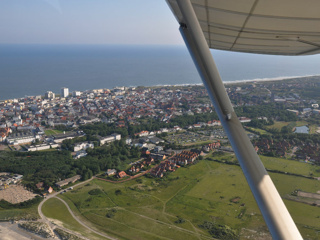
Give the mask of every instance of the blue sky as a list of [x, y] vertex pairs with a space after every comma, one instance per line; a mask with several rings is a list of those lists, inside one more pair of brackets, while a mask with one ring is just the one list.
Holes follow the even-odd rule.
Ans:
[[0, 43], [21, 43], [62, 44], [157, 44], [182, 45], [183, 43], [178, 30], [178, 24], [164, 0], [0, 0]]
[[[178, 30], [178, 24], [167, 4], [165, 0], [0, 0], [0, 44], [101, 44], [152, 45], [185, 45]], [[228, 59], [232, 59], [235, 56], [240, 56], [243, 62], [247, 63], [251, 61], [250, 59], [274, 59], [276, 68], [283, 67], [288, 67], [292, 69], [311, 68], [314, 70], [306, 70], [304, 75], [313, 74], [320, 74], [319, 65], [319, 61], [320, 55], [313, 56], [297, 57], [262, 56], [255, 56], [251, 54], [241, 53], [229, 53], [221, 51], [215, 51], [217, 63], [219, 66], [219, 56], [229, 56]], [[224, 68], [224, 63], [220, 65]]]

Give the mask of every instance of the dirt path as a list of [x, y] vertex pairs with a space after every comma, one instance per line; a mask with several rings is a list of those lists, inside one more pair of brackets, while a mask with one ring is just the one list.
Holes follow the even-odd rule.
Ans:
[[116, 240], [116, 238], [111, 237], [106, 234], [104, 234], [93, 229], [87, 225], [83, 222], [76, 216], [74, 214], [67, 203], [62, 199], [56, 196], [55, 197], [55, 198], [60, 200], [67, 208], [69, 212], [76, 221], [84, 227], [95, 233], [100, 236], [107, 238], [107, 239]]
[[[49, 199], [55, 197], [60, 200], [64, 202], [66, 204], [63, 200], [57, 197], [56, 196], [60, 193], [64, 191], [65, 190], [61, 190], [61, 191], [48, 195], [38, 206], [38, 212], [41, 219], [39, 221], [46, 223], [53, 231], [56, 227], [57, 228], [61, 229], [69, 233], [77, 236], [83, 239], [85, 239], [89, 240], [90, 239], [86, 238], [80, 234], [69, 229], [59, 226], [57, 226], [48, 220], [48, 218], [43, 214], [42, 209], [43, 204]], [[81, 182], [73, 186], [74, 187], [76, 187], [89, 182], [94, 178], [92, 178], [82, 182]], [[68, 205], [67, 207], [72, 216], [74, 216], [69, 207]], [[102, 234], [96, 232], [91, 229], [90, 230], [92, 231], [100, 235]], [[114, 238], [107, 237], [107, 239], [112, 239]], [[78, 221], [76, 217], [75, 220], [77, 220]]]
[[173, 225], [159, 220], [154, 219], [149, 217], [132, 211], [122, 208], [121, 209], [128, 212], [129, 212], [138, 216], [142, 218], [148, 219], [148, 220], [159, 223], [160, 224], [165, 225], [171, 228], [174, 228], [183, 232], [188, 233], [192, 235], [196, 235], [194, 236], [198, 238], [201, 237], [206, 239], [210, 239], [212, 240], [212, 237], [207, 237], [209, 236], [199, 234], [198, 232], [194, 232], [190, 230]]

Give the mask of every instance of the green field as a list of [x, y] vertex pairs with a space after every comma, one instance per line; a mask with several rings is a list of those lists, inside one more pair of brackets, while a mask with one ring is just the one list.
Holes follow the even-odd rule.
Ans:
[[282, 127], [287, 126], [291, 123], [292, 123], [296, 124], [294, 126], [298, 127], [306, 125], [307, 125], [309, 124], [305, 121], [288, 122], [276, 121], [274, 121], [276, 122], [272, 125], [268, 126], [265, 127], [269, 129], [270, 129], [274, 128], [279, 130], [280, 132], [282, 128]]
[[53, 219], [55, 223], [69, 229], [79, 233], [91, 239], [96, 240], [105, 239], [105, 238], [98, 236], [94, 233], [87, 229], [86, 229], [73, 218], [66, 207], [59, 199], [55, 198], [52, 198], [47, 200], [44, 204], [42, 208], [43, 214], [47, 217]]
[[251, 131], [260, 133], [262, 135], [269, 135], [270, 133], [265, 130], [258, 128], [251, 127], [247, 127], [245, 128]]
[[283, 171], [284, 172], [292, 173], [301, 175], [306, 176], [320, 177], [320, 167], [318, 166], [313, 165], [293, 160], [289, 160], [281, 158], [269, 157], [264, 156], [260, 156], [261, 159], [264, 165], [267, 169]]
[[269, 130], [270, 129], [274, 128], [279, 130], [280, 131], [282, 127], [289, 125], [290, 122], [286, 122], [277, 121], [273, 124], [274, 125], [266, 126]]
[[319, 125], [308, 125], [310, 135], [311, 134], [319, 134], [316, 132], [318, 129]]
[[[199, 227], [204, 221], [228, 225], [240, 233], [242, 240], [250, 235], [252, 239], [258, 238], [260, 234], [267, 232], [265, 224], [239, 166], [223, 164], [207, 160], [202, 160], [197, 165], [181, 168], [164, 179], [158, 179], [142, 177], [142, 184], [135, 180], [123, 183], [114, 184], [98, 180], [94, 180], [89, 184], [77, 188], [61, 196], [77, 215], [100, 230], [121, 239], [210, 239], [211, 237], [207, 231]], [[320, 214], [318, 208], [301, 203], [285, 200], [289, 210], [303, 235], [309, 239], [316, 239], [316, 233], [320, 228], [320, 221], [316, 221]], [[286, 198], [293, 190], [300, 189], [309, 192], [315, 192], [320, 190], [320, 181], [281, 174], [270, 173], [282, 197]], [[285, 168], [298, 174], [304, 174], [317, 169], [310, 169], [308, 164], [281, 159], [262, 158], [268, 168]], [[218, 158], [230, 161], [234, 156], [225, 155]], [[93, 195], [88, 193], [95, 188], [98, 193]], [[182, 223], [177, 223], [179, 219], [183, 219]], [[252, 235], [252, 230], [256, 231], [256, 235]]]
[[45, 130], [45, 134], [48, 136], [58, 134], [60, 134], [64, 132], [60, 130], [55, 130], [51, 129], [49, 130]]
[[21, 209], [6, 209], [0, 208], [0, 220], [18, 220], [23, 219], [34, 220], [39, 218], [39, 216], [37, 208], [38, 204], [36, 204], [36, 205], [29, 208]]

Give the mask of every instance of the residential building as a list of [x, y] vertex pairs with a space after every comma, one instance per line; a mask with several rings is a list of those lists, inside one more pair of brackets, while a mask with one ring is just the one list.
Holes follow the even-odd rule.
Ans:
[[51, 99], [51, 100], [55, 98], [55, 93], [54, 93], [51, 91], [47, 91], [45, 94], [45, 98], [47, 99]]
[[69, 89], [64, 87], [62, 88], [61, 89], [61, 98], [65, 98], [69, 96]]
[[56, 186], [60, 187], [60, 188], [70, 183], [72, 183], [76, 182], [76, 181], [81, 179], [81, 175], [76, 175], [72, 177], [58, 182], [57, 181]]
[[121, 140], [121, 135], [116, 133], [115, 133], [113, 134], [112, 134], [106, 137], [101, 137], [100, 140], [100, 146], [106, 144], [104, 143], [109, 143], [117, 140]]
[[83, 143], [79, 143], [75, 144], [74, 149], [75, 153], [77, 151], [89, 149], [87, 148], [94, 148], [94, 144], [89, 142], [81, 142]]
[[110, 176], [111, 176], [115, 175], [117, 171], [115, 170], [117, 169], [108, 169], [105, 173], [105, 175]]

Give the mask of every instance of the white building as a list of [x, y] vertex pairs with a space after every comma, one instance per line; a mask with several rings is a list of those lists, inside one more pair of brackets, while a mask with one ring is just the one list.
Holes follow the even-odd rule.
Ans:
[[55, 97], [55, 93], [54, 93], [51, 91], [47, 91], [45, 94], [45, 98], [48, 99], [54, 99]]
[[33, 142], [37, 139], [39, 139], [39, 136], [34, 136], [33, 134], [23, 133], [16, 133], [11, 135], [6, 138], [7, 143], [11, 145], [17, 145], [29, 143]]
[[52, 144], [42, 144], [28, 147], [28, 152], [33, 151], [37, 151], [46, 150], [51, 148], [55, 148], [59, 147], [59, 144], [54, 143]]
[[93, 143], [85, 142], [81, 142], [83, 143], [79, 143], [75, 144], [74, 149], [75, 153], [76, 151], [85, 150], [89, 148], [94, 148], [94, 144]]
[[100, 146], [106, 144], [104, 143], [109, 143], [117, 140], [121, 140], [121, 135], [116, 133], [113, 134], [109, 135], [111, 136], [104, 137], [101, 137], [100, 140]]
[[79, 91], [73, 91], [73, 95], [74, 97], [81, 96], [81, 92]]
[[242, 123], [246, 123], [251, 122], [251, 119], [244, 117], [238, 117], [239, 121]]
[[69, 96], [69, 89], [64, 87], [62, 88], [61, 89], [61, 98], [65, 98]]

